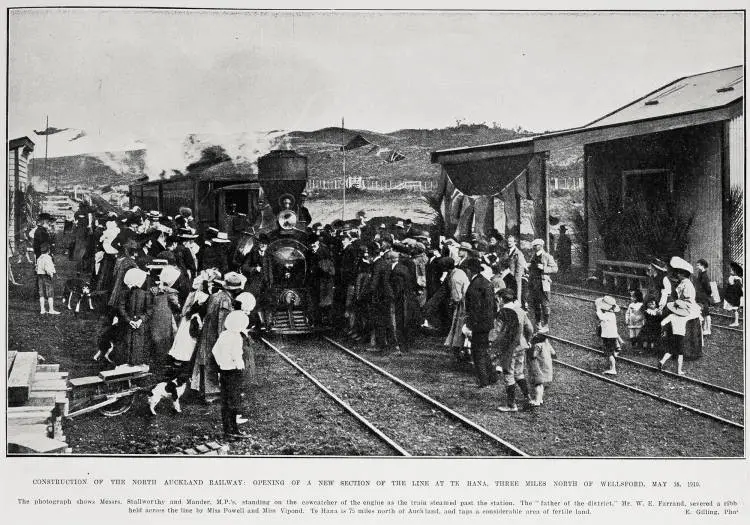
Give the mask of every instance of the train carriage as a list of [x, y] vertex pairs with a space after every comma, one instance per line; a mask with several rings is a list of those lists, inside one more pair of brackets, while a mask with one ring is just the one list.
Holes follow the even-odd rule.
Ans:
[[[236, 212], [248, 216], [248, 221], [252, 221], [257, 211], [257, 205], [260, 188], [257, 177], [250, 163], [238, 163], [227, 161], [208, 168], [197, 174], [182, 175], [160, 180], [144, 180], [138, 181], [130, 186], [130, 206], [137, 206], [145, 210], [157, 210], [169, 216], [177, 216], [181, 207], [190, 207], [200, 232], [211, 226], [223, 228], [227, 223], [227, 215], [233, 204]], [[228, 191], [219, 191], [225, 188], [235, 188]]]

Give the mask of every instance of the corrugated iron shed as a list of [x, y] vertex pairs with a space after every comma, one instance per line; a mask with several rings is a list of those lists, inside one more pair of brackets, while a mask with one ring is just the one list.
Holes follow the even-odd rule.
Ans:
[[432, 162], [444, 162], [449, 160], [449, 156], [468, 153], [476, 153], [493, 151], [500, 156], [502, 151], [527, 146], [532, 143], [543, 148], [548, 139], [642, 122], [669, 118], [687, 114], [696, 114], [727, 107], [741, 100], [744, 94], [744, 66], [735, 66], [727, 68], [680, 78], [590, 123], [580, 127], [496, 143], [434, 151], [431, 156]]
[[744, 91], [744, 74], [743, 65], [680, 78], [611, 113], [582, 127], [587, 129], [622, 124], [692, 112], [713, 109], [725, 106], [742, 98]]

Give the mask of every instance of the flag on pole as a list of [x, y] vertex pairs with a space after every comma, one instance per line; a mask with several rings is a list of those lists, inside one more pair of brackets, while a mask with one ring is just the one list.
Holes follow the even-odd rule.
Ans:
[[40, 136], [46, 136], [50, 135], [55, 134], [69, 130], [71, 128], [57, 128], [49, 126], [44, 130], [40, 131], [34, 130], [34, 133]]
[[87, 132], [86, 134], [85, 130], [78, 130], [78, 133], [73, 137], [69, 139], [69, 142], [71, 142], [87, 136]]

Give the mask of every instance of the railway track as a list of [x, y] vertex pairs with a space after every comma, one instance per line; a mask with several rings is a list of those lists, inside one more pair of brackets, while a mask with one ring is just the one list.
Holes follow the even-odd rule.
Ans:
[[[558, 357], [561, 352], [560, 343], [566, 349], [566, 358], [573, 361], [556, 360], [562, 365], [613, 384], [716, 421], [739, 428], [744, 428], [742, 421], [744, 417], [744, 393], [719, 385], [686, 376], [681, 376], [671, 372], [661, 372], [658, 368], [618, 356], [618, 375], [613, 377], [605, 376], [598, 372], [594, 372], [589, 368], [596, 367], [605, 368], [605, 360], [597, 358], [594, 362], [587, 358], [593, 355], [606, 355], [605, 353], [592, 347], [550, 335], [549, 339], [557, 343]], [[676, 384], [672, 379], [678, 379]]]
[[[682, 381], [698, 385], [717, 392], [721, 392], [733, 397], [744, 398], [744, 393], [727, 387], [709, 382], [693, 377], [686, 375], [682, 375], [666, 370], [661, 370], [657, 367], [649, 364], [627, 358], [620, 355], [617, 358], [618, 363], [623, 362], [633, 366], [649, 370]], [[554, 335], [548, 334], [548, 338], [555, 341], [587, 351], [593, 353], [605, 356], [605, 352], [584, 344], [568, 340]]]
[[555, 362], [565, 367], [586, 375], [608, 383], [643, 395], [664, 403], [732, 427], [744, 430], [744, 425], [735, 421], [724, 418], [713, 413], [707, 412], [692, 406], [664, 397], [652, 392], [621, 382], [578, 367], [555, 357]]
[[[625, 303], [619, 303], [620, 308], [627, 307], [627, 302], [631, 298], [624, 296], [607, 292], [603, 292], [567, 285], [560, 284], [555, 286], [566, 288], [572, 291], [589, 295], [594, 297], [584, 297], [570, 293], [565, 293], [552, 290], [552, 294], [593, 303], [595, 298], [606, 294], [616, 299], [622, 299]], [[713, 323], [712, 328], [720, 328], [729, 332], [744, 333], [741, 327], [732, 327], [726, 324]], [[716, 311], [716, 309], [711, 309], [711, 315], [712, 319], [724, 319], [732, 321], [735, 319], [732, 316]], [[743, 317], [740, 317], [740, 325], [744, 321]]]
[[[296, 346], [282, 344], [277, 345], [264, 338], [262, 342], [296, 369], [354, 417], [374, 435], [385, 443], [399, 456], [426, 455], [465, 455], [473, 449], [481, 453], [473, 455], [512, 456], [528, 456], [525, 452], [469, 419], [437, 401], [328, 337], [318, 339], [327, 349], [332, 346], [338, 350], [335, 355], [309, 344], [303, 349]], [[436, 449], [442, 453], [435, 454]]]

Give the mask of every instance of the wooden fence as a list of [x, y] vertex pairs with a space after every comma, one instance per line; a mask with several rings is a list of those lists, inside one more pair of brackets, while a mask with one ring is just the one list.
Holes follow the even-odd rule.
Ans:
[[549, 178], [550, 184], [550, 189], [555, 190], [565, 189], [569, 190], [576, 189], [583, 189], [583, 177], [566, 177], [562, 178], [554, 177]]
[[[389, 180], [367, 179], [359, 177], [348, 177], [346, 183], [346, 188], [357, 188], [370, 191], [381, 191], [402, 190], [418, 192], [427, 192], [437, 189], [437, 181], [395, 181]], [[310, 178], [307, 183], [307, 190], [338, 190], [343, 189], [344, 185], [343, 179], [324, 180], [315, 178]]]

